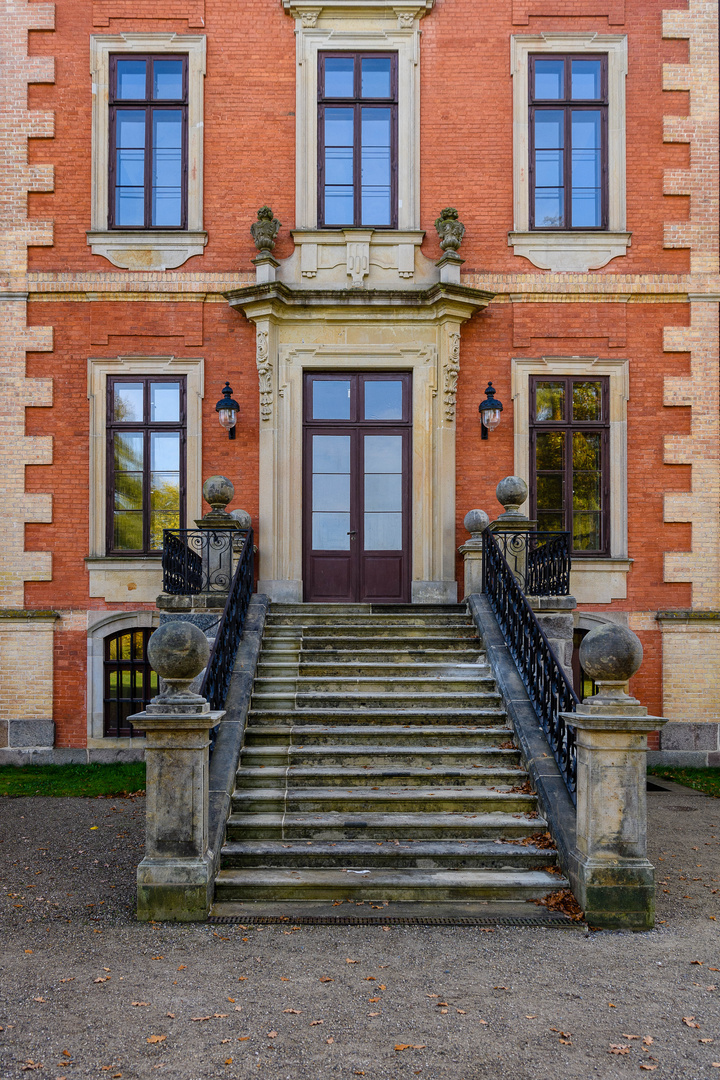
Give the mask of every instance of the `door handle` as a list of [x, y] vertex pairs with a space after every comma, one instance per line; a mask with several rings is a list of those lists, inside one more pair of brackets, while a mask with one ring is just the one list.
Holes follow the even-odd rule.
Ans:
[[353, 531], [348, 531], [347, 534], [349, 536], [356, 536], [357, 534], [357, 530], [351, 530]]

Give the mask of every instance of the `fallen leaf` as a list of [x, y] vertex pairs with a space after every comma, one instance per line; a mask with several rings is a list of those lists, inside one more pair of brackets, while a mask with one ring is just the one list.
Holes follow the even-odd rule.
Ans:
[[75, 977], [68, 977], [60, 980], [61, 983], [66, 983], [71, 981], [75, 981]]
[[277, 1037], [278, 1033], [278, 1032], [274, 1030], [267, 1033], [267, 1037], [273, 1039]]
[[328, 983], [334, 981], [334, 979], [328, 976], [324, 976], [319, 978], [320, 983]]
[[560, 1038], [558, 1043], [565, 1045], [572, 1045], [572, 1044], [571, 1040], [568, 1040]]
[[608, 1003], [608, 1007], [616, 1008], [615, 1007], [617, 1006], [613, 1003]]
[[624, 1033], [622, 1033], [623, 1038], [627, 1039], [628, 1040], [636, 1040], [641, 1038], [639, 1037], [641, 1036]]
[[209, 1014], [208, 1016], [203, 1016], [191, 1017], [191, 1022], [197, 1022], [206, 1021], [212, 1018]]
[[289, 978], [287, 977], [280, 977], [280, 981], [289, 981]]
[[43, 1003], [41, 1002], [46, 1002], [46, 998], [42, 996], [37, 996], [33, 998], [33, 1001]]
[[370, 1012], [368, 1015], [371, 1017], [376, 1017], [382, 1014], [379, 1013], [381, 1012]]
[[231, 997], [228, 997], [227, 1000], [232, 1003], [235, 1003], [236, 999]]
[[321, 1019], [317, 1019], [319, 1020], [315, 1020], [310, 1023], [310, 1026], [314, 1026], [323, 1024], [325, 1022]]
[[701, 1025], [695, 1022], [693, 1016], [689, 1016], [687, 1017], [682, 1017], [682, 1022], [687, 1026], [695, 1029], [699, 1029]]
[[27, 954], [32, 954], [34, 950], [30, 949], [26, 949], [23, 951]]
[[380, 999], [379, 997], [375, 997], [367, 1000], [370, 1003], [376, 1003], [380, 1001]]
[[105, 977], [100, 977], [93, 979], [94, 983], [103, 983], [109, 980], [111, 976], [103, 976]]
[[609, 1048], [608, 1053], [619, 1055], [625, 1055], [629, 1054], [630, 1050], [629, 1046], [618, 1045], [613, 1043]]
[[648, 1071], [653, 1071], [657, 1069], [657, 1065], [655, 1064], [652, 1065], [644, 1063], [641, 1063], [639, 1068]]
[[346, 959], [346, 963], [351, 964], [357, 964], [360, 962], [359, 961], [351, 959], [347, 958], [349, 959]]
[[168, 1012], [167, 1014], [166, 1012], [166, 1016], [170, 1018], [175, 1018], [175, 1014], [174, 1013]]
[[326, 1043], [329, 1044], [333, 1044], [334, 1042], [334, 1037], [331, 1036], [326, 1039]]
[[408, 1049], [420, 1049], [425, 1048], [426, 1044], [396, 1044], [394, 1048], [398, 1052], [407, 1050]]
[[244, 976], [240, 976], [238, 979], [238, 981], [246, 981], [248, 977]]
[[232, 1064], [233, 1060], [232, 1058], [227, 1058], [229, 1059], [225, 1059], [225, 1064], [228, 1065]]
[[445, 1001], [439, 1001], [438, 1000], [437, 1005], [441, 1007], [447, 1007], [449, 1003]]
[[158, 1043], [166, 1040], [167, 1035], [163, 1034], [161, 1035], [153, 1035], [147, 1038], [147, 1043]]
[[644, 1036], [642, 1040], [643, 1044], [646, 1046], [652, 1045], [654, 1041], [652, 1037], [648, 1036]]
[[41, 1063], [37, 1063], [30, 1059], [21, 1067], [21, 1071], [26, 1071], [39, 1069], [43, 1067]]
[[700, 1038], [698, 1041], [701, 1043], [712, 1043], [714, 1040], [711, 1038]]
[[379, 987], [379, 989], [383, 991], [386, 990], [386, 985], [384, 984], [380, 984]]
[[363, 1076], [365, 1075], [365, 1072], [363, 1071], [354, 1070], [354, 1075]]
[[243, 1041], [248, 1041], [250, 1037], [251, 1036], [241, 1036], [243, 1037], [238, 1037], [238, 1041], [242, 1042]]
[[463, 1015], [466, 1015], [466, 1011], [461, 1009], [457, 1009], [456, 1007], [456, 1013]]
[[439, 995], [430, 993], [427, 993], [425, 996], [429, 998], [438, 998]]
[[186, 969], [186, 965], [182, 964], [184, 965], [180, 965], [177, 969], [179, 971], [184, 970]]
[[213, 1013], [213, 1018], [226, 1018], [230, 1015], [228, 1014], [223, 1014], [215, 1013], [214, 1015]]
[[131, 1004], [132, 1006], [137, 1007], [145, 1006], [145, 1007], [149, 1006], [149, 1002], [139, 1001], [132, 1001]]
[[487, 1026], [489, 1022], [485, 1020], [481, 1019], [477, 1021], [483, 1025]]
[[701, 965], [705, 962], [697, 960], [690, 961], [691, 965]]
[[301, 1010], [297, 1010], [292, 1008], [288, 1008], [283, 1010], [284, 1013], [289, 1014], [301, 1015]]

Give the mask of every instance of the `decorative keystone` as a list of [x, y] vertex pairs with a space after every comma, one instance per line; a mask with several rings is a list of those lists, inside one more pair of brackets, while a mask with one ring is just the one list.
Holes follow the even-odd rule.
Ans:
[[465, 227], [459, 220], [458, 212], [455, 208], [447, 207], [442, 210], [435, 222], [435, 226], [440, 240], [440, 248], [445, 252], [450, 251], [457, 252], [465, 234]]
[[274, 217], [272, 209], [265, 205], [258, 210], [258, 220], [251, 225], [250, 229], [257, 251], [270, 253], [275, 246], [276, 236], [282, 224]]
[[499, 482], [496, 488], [496, 495], [498, 502], [505, 508], [501, 519], [526, 517], [520, 511], [520, 506], [528, 499], [528, 488], [526, 482], [519, 476], [508, 476]]
[[628, 682], [640, 667], [643, 657], [643, 647], [637, 635], [627, 628], [614, 623], [607, 623], [596, 627], [583, 640], [580, 647], [579, 656], [581, 666], [598, 686], [598, 694], [584, 700], [584, 704], [611, 706], [636, 706], [640, 703], [626, 692]]
[[177, 706], [202, 704], [205, 699], [198, 695], [190, 693], [188, 689], [193, 680], [207, 665], [210, 653], [208, 639], [199, 627], [192, 623], [178, 620], [165, 623], [153, 633], [148, 643], [147, 651], [149, 663], [166, 684], [166, 689], [152, 700], [151, 705]]
[[480, 509], [473, 509], [468, 512], [464, 519], [464, 527], [470, 533], [473, 540], [481, 540], [482, 534], [489, 524], [489, 517], [487, 513]]

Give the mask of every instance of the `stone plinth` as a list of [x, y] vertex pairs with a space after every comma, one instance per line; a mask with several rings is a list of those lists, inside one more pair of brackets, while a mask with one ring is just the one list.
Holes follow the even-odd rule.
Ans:
[[459, 553], [463, 555], [464, 563], [464, 598], [483, 591], [483, 542], [482, 533], [489, 525], [489, 516], [482, 509], [473, 509], [468, 512], [464, 519], [464, 526], [471, 535], [470, 540], [465, 543], [458, 548]]
[[545, 596], [537, 597], [528, 595], [526, 598], [557, 657], [571, 682], [573, 678], [572, 667], [574, 622], [573, 613], [577, 606], [575, 596]]

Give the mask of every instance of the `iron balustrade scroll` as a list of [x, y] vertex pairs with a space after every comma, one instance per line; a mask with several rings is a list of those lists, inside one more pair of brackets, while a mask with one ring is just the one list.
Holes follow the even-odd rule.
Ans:
[[163, 574], [163, 592], [175, 595], [195, 595], [205, 592], [227, 593], [232, 580], [233, 540], [236, 536], [236, 529], [211, 529], [164, 529], [162, 562]]
[[571, 564], [569, 532], [551, 532], [503, 530], [493, 530], [493, 534], [505, 559], [513, 572], [523, 592], [530, 596], [564, 596], [570, 594], [570, 574]]
[[[224, 708], [238, 649], [243, 633], [247, 612], [254, 586], [254, 532], [250, 528], [245, 535], [223, 613], [217, 631], [200, 692], [208, 701], [212, 710], [220, 710]], [[211, 749], [215, 741], [211, 738]]]
[[576, 742], [574, 729], [567, 724], [561, 714], [575, 712], [579, 699], [527, 600], [495, 534], [487, 530], [483, 534], [483, 589], [495, 614], [509, 650], [514, 660], [536, 714], [545, 734], [572, 800], [576, 804]]

